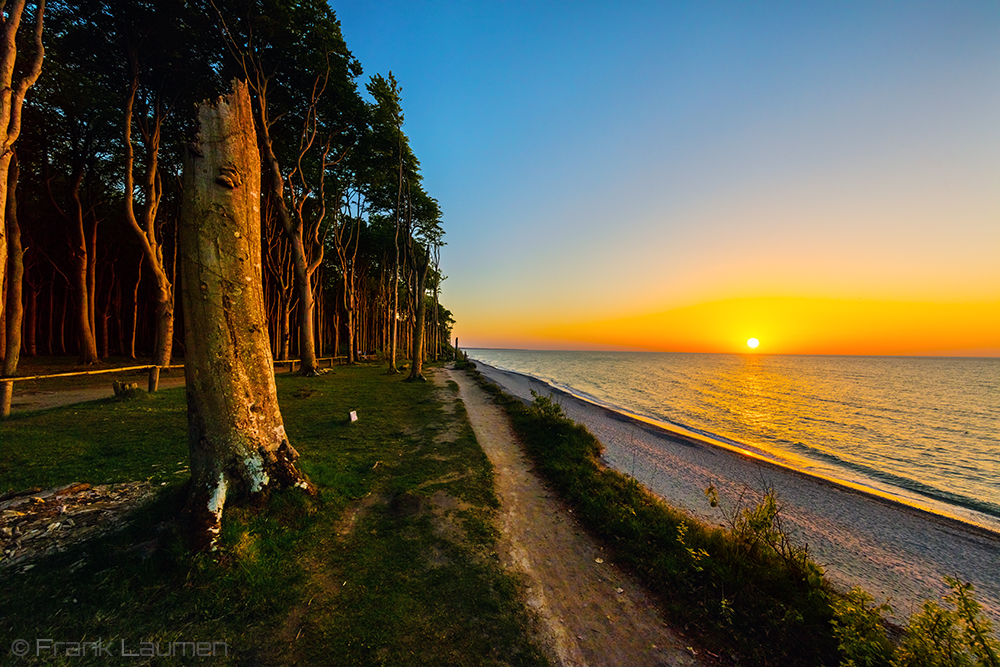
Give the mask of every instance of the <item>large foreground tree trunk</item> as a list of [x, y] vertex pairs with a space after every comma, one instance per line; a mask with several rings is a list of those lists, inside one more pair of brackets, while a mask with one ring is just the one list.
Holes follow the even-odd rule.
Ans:
[[261, 280], [260, 201], [260, 164], [247, 84], [234, 82], [234, 93], [198, 106], [199, 135], [189, 153], [184, 172], [184, 199], [180, 242], [191, 478], [188, 509], [196, 550], [214, 547], [220, 531], [225, 502], [263, 502], [270, 489], [297, 486], [311, 492], [315, 491], [295, 465], [298, 455], [288, 442], [277, 401]]

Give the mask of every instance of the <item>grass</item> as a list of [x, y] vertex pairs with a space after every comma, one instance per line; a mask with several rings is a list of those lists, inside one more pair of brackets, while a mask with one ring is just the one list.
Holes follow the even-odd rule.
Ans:
[[[277, 494], [263, 511], [227, 507], [219, 556], [193, 556], [185, 552], [172, 521], [182, 506], [187, 453], [184, 389], [165, 390], [141, 400], [116, 402], [112, 399], [12, 417], [1, 424], [0, 491], [53, 486], [78, 481], [92, 484], [149, 479], [162, 490], [125, 530], [37, 562], [34, 568], [3, 571], [0, 592], [0, 649], [10, 661], [12, 641], [45, 638], [70, 642], [97, 642], [114, 656], [170, 647], [170, 642], [206, 642], [216, 664], [543, 665], [546, 660], [530, 638], [533, 621], [520, 602], [518, 583], [497, 562], [493, 471], [471, 432], [460, 400], [430, 383], [405, 383], [378, 367], [361, 365], [314, 378], [278, 375], [277, 382], [285, 425], [304, 469], [321, 491], [315, 501], [296, 491]], [[45, 664], [108, 664], [107, 654], [75, 657], [42, 645]], [[356, 410], [360, 420], [350, 423], [349, 411]]]
[[178, 482], [187, 468], [186, 414], [184, 389], [176, 389], [141, 395], [134, 400], [122, 401], [111, 398], [40, 412], [16, 413], [0, 424], [0, 431], [3, 435], [3, 455], [0, 459], [0, 494], [36, 487], [46, 488], [78, 481], [100, 484], [141, 480], [149, 480], [155, 484]]

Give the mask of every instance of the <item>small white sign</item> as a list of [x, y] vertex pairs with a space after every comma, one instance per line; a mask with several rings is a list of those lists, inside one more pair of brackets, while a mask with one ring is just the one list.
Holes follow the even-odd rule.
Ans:
[[358, 417], [356, 411], [351, 411], [350, 414], [350, 420], [352, 423], [358, 420]]

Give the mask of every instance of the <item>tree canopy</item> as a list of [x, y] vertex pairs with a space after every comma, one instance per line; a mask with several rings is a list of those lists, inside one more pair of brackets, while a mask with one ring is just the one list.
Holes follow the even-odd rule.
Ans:
[[[430, 341], [422, 355], [440, 355], [450, 336], [451, 317], [421, 318], [428, 301], [438, 314], [439, 265], [429, 259], [443, 243], [442, 214], [436, 200], [423, 190], [420, 164], [405, 135], [401, 87], [391, 72], [364, 77], [362, 65], [349, 49], [334, 11], [325, 0], [49, 0], [45, 7], [45, 65], [24, 105], [24, 124], [16, 149], [20, 158], [19, 209], [24, 246], [22, 350], [24, 354], [75, 354], [86, 364], [111, 355], [153, 356], [158, 364], [169, 364], [175, 346], [183, 356], [182, 326], [174, 326], [177, 277], [177, 225], [183, 193], [181, 166], [194, 138], [194, 105], [226, 92], [234, 78], [248, 82], [262, 160], [261, 237], [265, 301], [271, 351], [276, 358], [380, 355], [395, 369], [396, 349], [411, 350], [414, 339]], [[26, 57], [38, 51], [30, 31], [17, 34], [17, 46]], [[17, 72], [30, 74], [31, 59], [20, 60]], [[7, 341], [0, 326], [0, 352]]]

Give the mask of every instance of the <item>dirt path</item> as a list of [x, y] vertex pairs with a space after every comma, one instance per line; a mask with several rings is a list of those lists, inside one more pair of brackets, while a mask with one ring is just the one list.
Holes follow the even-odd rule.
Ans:
[[693, 655], [679, 635], [667, 627], [642, 588], [612, 564], [598, 545], [583, 532], [569, 511], [542, 485], [521, 449], [502, 410], [490, 402], [486, 394], [464, 372], [446, 370], [435, 372], [435, 381], [443, 385], [449, 378], [457, 383], [474, 431], [496, 471], [498, 494], [501, 500], [501, 557], [505, 565], [523, 573], [527, 582], [528, 603], [542, 619], [544, 640], [556, 662], [564, 666], [650, 666], [706, 664]]
[[[40, 410], [113, 397], [114, 393], [109, 379], [103, 386], [93, 386], [79, 389], [67, 390], [18, 392], [16, 386], [12, 401], [12, 412], [22, 412]], [[161, 376], [158, 386], [161, 390], [185, 385], [183, 372], [178, 375]], [[147, 385], [145, 378], [137, 378], [131, 381], [138, 382], [140, 388], [145, 389]]]

